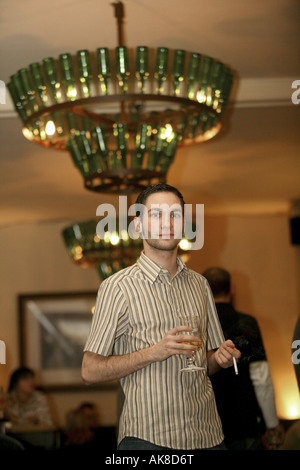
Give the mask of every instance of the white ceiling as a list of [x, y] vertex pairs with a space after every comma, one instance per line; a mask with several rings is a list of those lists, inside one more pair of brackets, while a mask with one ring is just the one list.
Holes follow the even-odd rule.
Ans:
[[[124, 0], [125, 12], [125, 41], [128, 46], [147, 45], [151, 47], [164, 46], [198, 52], [217, 58], [232, 67], [236, 77], [231, 106], [227, 110], [223, 127], [219, 135], [207, 143], [180, 149], [168, 175], [168, 182], [180, 188], [188, 202], [205, 204], [206, 213], [282, 212], [288, 210], [292, 201], [300, 199], [300, 151], [299, 122], [300, 105], [294, 105], [291, 100], [292, 82], [300, 78], [299, 46], [300, 42], [299, 14], [300, 8], [298, 0], [255, 0], [251, 2], [242, 0], [211, 0], [207, 2], [199, 0]], [[7, 104], [0, 104], [0, 173], [1, 177], [0, 198], [0, 225], [57, 220], [79, 220], [96, 216], [96, 206], [103, 202], [117, 202], [117, 197], [92, 193], [84, 189], [82, 180], [67, 153], [42, 148], [26, 141], [21, 132], [21, 122], [15, 115], [8, 95]], [[2, 0], [1, 5], [0, 31], [1, 79], [6, 82], [19, 69], [49, 56], [56, 57], [61, 53], [87, 49], [93, 50], [101, 46], [114, 48], [117, 44], [116, 22], [110, 0], [54, 0], [50, 2]]]

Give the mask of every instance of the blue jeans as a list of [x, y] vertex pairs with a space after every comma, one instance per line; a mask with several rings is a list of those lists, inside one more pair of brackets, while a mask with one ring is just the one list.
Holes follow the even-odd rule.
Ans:
[[[120, 443], [118, 447], [118, 450], [166, 450], [171, 451], [177, 449], [172, 449], [167, 447], [159, 446], [144, 440], [138, 438], [132, 437], [125, 437]], [[223, 442], [222, 443], [216, 446], [210, 448], [202, 449], [204, 450], [228, 450]], [[195, 451], [202, 450], [200, 449], [194, 449], [194, 450]], [[190, 450], [188, 451], [194, 451]]]

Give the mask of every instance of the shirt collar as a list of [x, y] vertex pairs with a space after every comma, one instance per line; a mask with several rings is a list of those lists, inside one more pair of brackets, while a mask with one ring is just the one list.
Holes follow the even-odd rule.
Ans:
[[[138, 265], [144, 274], [154, 283], [160, 274], [166, 275], [170, 276], [166, 268], [162, 267], [152, 260], [142, 252], [138, 262]], [[175, 276], [182, 274], [188, 273], [188, 269], [182, 260], [178, 255], [177, 257], [177, 272]]]

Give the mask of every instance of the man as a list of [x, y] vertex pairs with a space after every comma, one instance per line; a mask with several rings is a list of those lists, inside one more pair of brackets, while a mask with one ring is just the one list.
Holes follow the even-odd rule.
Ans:
[[[143, 239], [143, 251], [137, 264], [120, 271], [103, 282], [99, 289], [91, 330], [85, 348], [82, 366], [82, 376], [85, 383], [89, 384], [119, 379], [125, 395], [125, 399], [119, 426], [119, 450], [154, 449], [189, 449], [218, 448], [222, 445], [223, 434], [210, 382], [205, 372], [180, 372], [185, 356], [195, 353], [200, 362], [201, 355], [210, 375], [222, 368], [232, 366], [233, 358], [241, 355], [230, 340], [225, 342], [217, 317], [213, 300], [207, 281], [200, 275], [189, 270], [177, 255], [177, 246], [182, 235], [184, 202], [181, 193], [175, 188], [165, 184], [159, 184], [148, 188], [141, 193], [136, 201], [140, 216], [135, 218], [136, 229]], [[195, 346], [182, 341], [197, 341], [198, 337], [180, 333], [192, 329], [184, 325], [175, 326], [178, 313], [188, 318], [192, 314], [199, 315], [204, 335], [204, 349], [206, 354]]]
[[218, 410], [222, 421], [225, 438], [225, 444], [229, 450], [263, 450], [262, 436], [267, 426], [268, 431], [266, 435], [269, 448], [276, 448], [281, 441], [281, 428], [276, 413], [273, 387], [264, 347], [259, 327], [255, 318], [249, 315], [238, 312], [234, 309], [231, 303], [232, 294], [231, 277], [226, 270], [219, 268], [209, 268], [202, 274], [208, 281], [213, 294], [219, 318], [225, 338], [231, 338], [242, 353], [242, 358], [238, 366], [238, 376], [228, 370], [223, 370], [211, 378], [216, 398]]

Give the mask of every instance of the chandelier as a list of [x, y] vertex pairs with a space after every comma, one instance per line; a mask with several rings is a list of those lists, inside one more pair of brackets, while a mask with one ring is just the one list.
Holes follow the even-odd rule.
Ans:
[[219, 61], [199, 53], [179, 49], [173, 50], [166, 47], [159, 47], [155, 50], [142, 45], [133, 49], [126, 47], [123, 40], [123, 28], [124, 8], [121, 0], [113, 3], [118, 29], [118, 45], [113, 51], [101, 46], [94, 51], [80, 50], [74, 55], [65, 52], [57, 58], [47, 57], [40, 63], [35, 62], [11, 76], [7, 85], [17, 112], [23, 124], [23, 134], [29, 140], [44, 147], [68, 152], [75, 166], [81, 174], [86, 188], [92, 191], [112, 193], [132, 193], [143, 189], [150, 184], [166, 181], [166, 176], [177, 150], [181, 146], [205, 141], [215, 136], [220, 130], [222, 116], [228, 102], [234, 76], [229, 68]]
[[[104, 279], [124, 268], [132, 265], [137, 261], [143, 248], [143, 243], [141, 237], [133, 238], [127, 230], [116, 227], [116, 231], [112, 232], [106, 231], [104, 236], [101, 239], [97, 233], [97, 225], [99, 221], [93, 219], [74, 223], [66, 227], [62, 231], [62, 235], [67, 251], [72, 262], [78, 266], [95, 268], [102, 279]], [[187, 262], [191, 245], [193, 241], [183, 237], [179, 243], [178, 248], [178, 253], [185, 263]]]

